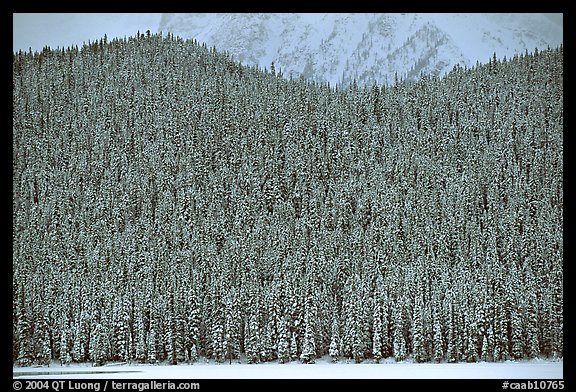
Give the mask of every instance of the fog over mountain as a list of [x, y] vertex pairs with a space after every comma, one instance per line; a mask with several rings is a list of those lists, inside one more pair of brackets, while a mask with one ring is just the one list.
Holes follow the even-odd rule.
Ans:
[[300, 75], [320, 81], [346, 84], [355, 79], [360, 83], [392, 83], [396, 78], [417, 79], [421, 73], [442, 75], [456, 66], [474, 66], [476, 62], [485, 63], [495, 52], [498, 58], [510, 57], [518, 53], [557, 46], [562, 43], [563, 29], [563, 14], [400, 14], [339, 14], [335, 13], [319, 14], [163, 14], [157, 30], [204, 42], [220, 51], [228, 51], [241, 63], [270, 68], [273, 61], [277, 71], [281, 70], [284, 75], [296, 77]]

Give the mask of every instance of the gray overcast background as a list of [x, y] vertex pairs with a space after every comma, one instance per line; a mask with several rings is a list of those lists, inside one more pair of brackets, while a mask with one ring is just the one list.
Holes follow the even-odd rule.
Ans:
[[41, 51], [46, 44], [52, 48], [74, 45], [81, 47], [84, 42], [91, 41], [101, 38], [106, 34], [110, 40], [115, 37], [134, 36], [139, 29], [142, 33], [149, 29], [152, 32], [156, 32], [160, 23], [161, 13], [23, 13], [13, 15], [13, 51], [21, 50], [26, 51], [31, 47], [33, 51]]

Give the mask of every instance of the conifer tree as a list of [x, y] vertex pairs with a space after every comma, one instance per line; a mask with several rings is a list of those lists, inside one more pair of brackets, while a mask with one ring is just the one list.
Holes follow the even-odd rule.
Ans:
[[338, 319], [336, 315], [334, 315], [333, 318], [331, 330], [331, 340], [329, 348], [329, 354], [333, 362], [337, 361], [340, 354], [340, 335], [339, 330]]
[[393, 350], [393, 355], [396, 361], [404, 361], [407, 356], [407, 351], [405, 338], [404, 333], [404, 326], [402, 314], [402, 302], [400, 298], [395, 306], [394, 313], [394, 334], [393, 339], [394, 343]]

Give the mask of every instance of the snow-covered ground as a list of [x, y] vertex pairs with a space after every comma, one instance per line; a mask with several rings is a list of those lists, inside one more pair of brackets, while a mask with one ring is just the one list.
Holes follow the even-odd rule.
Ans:
[[379, 364], [371, 363], [356, 364], [352, 363], [331, 363], [326, 359], [321, 359], [315, 364], [306, 365], [296, 362], [286, 364], [270, 363], [253, 365], [245, 364], [219, 364], [198, 362], [192, 365], [182, 364], [174, 366], [136, 365], [111, 365], [100, 367], [94, 367], [87, 365], [56, 366], [36, 368], [13, 367], [13, 377], [48, 378], [99, 378], [132, 379], [142, 378], [151, 379], [563, 379], [563, 362], [556, 362], [539, 360], [496, 363], [460, 363], [452, 364], [422, 363], [424, 364], [388, 361]]

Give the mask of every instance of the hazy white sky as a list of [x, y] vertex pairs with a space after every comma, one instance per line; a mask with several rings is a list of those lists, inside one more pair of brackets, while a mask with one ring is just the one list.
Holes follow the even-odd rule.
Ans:
[[143, 32], [149, 29], [152, 33], [157, 31], [162, 13], [157, 13], [28, 13], [14, 13], [13, 18], [13, 51], [21, 50], [26, 51], [31, 47], [33, 51], [41, 51], [46, 44], [52, 48], [74, 45], [82, 46], [83, 42], [91, 41], [101, 38], [106, 34], [110, 40], [115, 37], [134, 36], [138, 31]]

